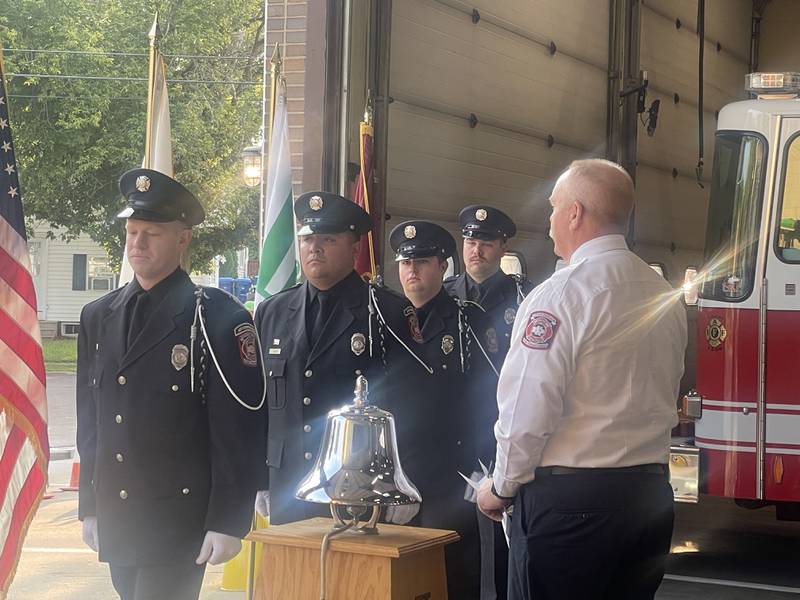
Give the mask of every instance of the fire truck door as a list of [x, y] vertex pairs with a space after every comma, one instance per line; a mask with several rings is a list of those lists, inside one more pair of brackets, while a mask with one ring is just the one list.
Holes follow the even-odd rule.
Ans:
[[762, 316], [762, 330], [764, 349], [764, 402], [759, 411], [760, 439], [757, 447], [760, 461], [760, 478], [765, 500], [800, 501], [800, 367], [800, 278], [800, 117], [783, 117], [781, 122], [774, 192], [771, 229], [766, 256], [766, 314]]

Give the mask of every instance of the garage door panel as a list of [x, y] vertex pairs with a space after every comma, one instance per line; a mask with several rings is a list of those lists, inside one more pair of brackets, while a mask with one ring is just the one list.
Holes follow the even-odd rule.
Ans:
[[681, 177], [673, 178], [669, 173], [641, 166], [637, 172], [636, 201], [636, 221], [635, 225], [637, 242], [666, 245], [673, 243], [679, 248], [688, 251], [699, 251], [703, 246], [709, 190], [708, 185], [703, 190], [691, 178]]
[[[746, 59], [749, 55], [750, 21], [741, 17], [750, 13], [752, 9], [752, 0], [706, 0], [705, 31], [708, 38], [721, 44], [725, 48], [741, 59]], [[697, 29], [697, 0], [644, 0], [643, 14], [655, 11], [670, 18], [666, 21], [675, 29], [674, 20], [678, 17], [687, 28], [692, 36]], [[709, 45], [705, 50], [709, 55], [713, 48]]]
[[417, 209], [444, 214], [456, 214], [464, 206], [472, 203], [491, 202], [510, 214], [522, 229], [529, 223], [540, 229], [549, 212], [548, 198], [556, 178], [569, 162], [583, 155], [577, 150], [556, 145], [550, 148], [541, 140], [482, 126], [471, 129], [464, 120], [396, 103], [392, 105], [390, 116], [388, 190], [389, 213], [413, 206]]
[[[697, 87], [698, 51], [697, 36], [687, 31], [678, 30], [667, 21], [650, 12], [645, 12], [642, 17], [641, 66], [648, 71], [652, 85], [671, 94], [677, 92], [683, 100], [696, 104], [698, 97]], [[707, 50], [704, 59], [704, 103], [709, 110], [717, 110], [732, 100], [744, 97], [744, 77], [746, 66], [726, 54]]]
[[[657, 128], [653, 137], [647, 135], [644, 127], [640, 127], [638, 142], [638, 156], [640, 161], [659, 165], [668, 170], [676, 168], [681, 172], [693, 172], [698, 161], [698, 121], [696, 109], [685, 105], [676, 105], [662, 99]], [[717, 121], [710, 115], [706, 114], [704, 120], [704, 152], [706, 162], [710, 170]]]
[[[541, 46], [500, 30], [476, 27], [460, 13], [436, 2], [421, 0], [410, 0], [398, 4], [393, 16], [391, 85], [392, 95], [402, 100], [429, 99], [464, 112], [499, 119], [510, 119], [526, 127], [531, 127], [589, 145], [603, 139], [605, 132], [605, 114], [604, 99], [606, 80], [604, 71], [557, 54], [552, 58]], [[577, 81], [584, 93], [577, 94]]]

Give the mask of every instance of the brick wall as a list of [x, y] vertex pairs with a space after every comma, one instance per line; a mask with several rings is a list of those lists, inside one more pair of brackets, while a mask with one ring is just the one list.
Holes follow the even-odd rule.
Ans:
[[267, 40], [270, 57], [276, 43], [280, 44], [283, 57], [283, 71], [287, 86], [287, 100], [291, 154], [293, 173], [293, 190], [296, 197], [302, 190], [305, 93], [306, 45], [308, 2], [304, 0], [268, 0]]

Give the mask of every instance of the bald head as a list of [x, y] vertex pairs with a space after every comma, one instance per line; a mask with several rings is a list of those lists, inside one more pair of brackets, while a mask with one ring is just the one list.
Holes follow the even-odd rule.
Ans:
[[632, 180], [626, 171], [615, 163], [601, 159], [575, 160], [566, 171], [559, 177], [550, 200], [553, 208], [551, 219], [551, 233], [558, 255], [568, 260], [574, 250], [587, 240], [604, 235], [626, 233], [634, 204], [634, 189]]
[[628, 224], [634, 205], [634, 187], [631, 177], [620, 165], [604, 159], [586, 159], [573, 161], [562, 177], [570, 196], [583, 204], [587, 216], [599, 226], [612, 232], [624, 234], [627, 232]]

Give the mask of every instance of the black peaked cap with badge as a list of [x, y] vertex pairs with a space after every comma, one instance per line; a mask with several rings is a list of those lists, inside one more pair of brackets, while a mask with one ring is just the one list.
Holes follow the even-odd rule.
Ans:
[[459, 214], [459, 223], [464, 237], [488, 240], [503, 239], [504, 241], [516, 235], [516, 226], [510, 217], [500, 210], [487, 205], [472, 205], [463, 208]]
[[370, 215], [357, 204], [337, 194], [319, 191], [305, 193], [298, 197], [294, 204], [294, 212], [301, 225], [298, 235], [326, 234], [341, 233], [349, 231], [360, 236], [371, 230], [372, 222]]
[[173, 178], [155, 170], [140, 168], [127, 171], [119, 180], [119, 190], [127, 200], [127, 206], [116, 217], [121, 218], [129, 218], [155, 222], [163, 222], [180, 221], [191, 227], [202, 223], [205, 217], [205, 211], [200, 203], [191, 192]]
[[394, 227], [390, 235], [390, 244], [396, 255], [396, 261], [437, 256], [446, 259], [454, 255], [456, 251], [456, 243], [452, 235], [442, 227], [434, 223], [420, 220], [404, 221]]

